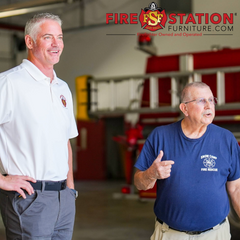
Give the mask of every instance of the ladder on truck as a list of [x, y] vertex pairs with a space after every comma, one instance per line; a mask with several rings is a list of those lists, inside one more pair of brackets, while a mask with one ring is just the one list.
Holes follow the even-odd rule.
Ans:
[[[90, 85], [90, 104], [89, 115], [100, 117], [105, 116], [110, 116], [121, 115], [129, 113], [152, 113], [175, 112], [179, 112], [180, 97], [179, 95], [185, 84], [192, 82], [197, 82], [202, 81], [202, 76], [205, 75], [216, 74], [217, 96], [218, 102], [216, 106], [216, 110], [221, 110], [240, 109], [240, 102], [230, 103], [225, 103], [225, 73], [240, 73], [240, 67], [229, 67], [225, 68], [220, 68], [196, 70], [166, 72], [118, 77], [98, 78], [89, 78], [88, 82]], [[171, 88], [170, 92], [171, 96], [171, 102], [170, 106], [159, 106], [158, 78], [171, 78]], [[139, 91], [139, 87], [145, 80], [149, 80], [149, 107], [141, 107], [141, 91]], [[128, 103], [123, 106], [119, 100], [122, 96], [126, 103], [126, 98], [128, 98]], [[101, 94], [105, 97], [105, 105], [101, 104]], [[222, 120], [230, 120], [228, 116], [222, 116]]]

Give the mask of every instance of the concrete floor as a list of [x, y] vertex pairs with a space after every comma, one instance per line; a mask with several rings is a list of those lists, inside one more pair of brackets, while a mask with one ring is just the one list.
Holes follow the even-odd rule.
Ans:
[[[149, 240], [154, 228], [153, 201], [142, 202], [136, 199], [137, 195], [131, 195], [131, 198], [122, 197], [120, 193], [121, 187], [124, 186], [124, 182], [109, 181], [107, 182], [77, 181], [76, 183], [76, 188], [79, 192], [79, 196], [76, 202], [77, 211], [74, 232], [72, 240]], [[231, 231], [232, 235], [232, 240], [240, 240], [240, 230], [232, 227]], [[3, 226], [0, 220], [0, 240], [5, 240]]]
[[142, 202], [133, 197], [133, 199], [122, 198], [120, 193], [123, 183], [117, 182], [80, 182], [76, 184], [77, 188], [81, 189], [80, 195], [77, 201], [77, 215], [75, 225], [75, 229], [73, 237], [73, 240], [125, 240], [129, 239], [134, 240], [134, 239], [143, 240], [149, 239], [149, 237], [153, 231], [154, 223], [153, 206], [154, 202]]

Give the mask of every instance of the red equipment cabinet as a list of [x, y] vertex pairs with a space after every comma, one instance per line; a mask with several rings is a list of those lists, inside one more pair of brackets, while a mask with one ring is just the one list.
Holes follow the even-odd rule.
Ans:
[[106, 177], [106, 166], [104, 146], [105, 142], [105, 129], [104, 122], [100, 120], [100, 121], [89, 121], [77, 120], [77, 124], [79, 135], [77, 138], [76, 153], [76, 160], [77, 158], [76, 165], [77, 171], [74, 172], [75, 179], [82, 180], [104, 180]]

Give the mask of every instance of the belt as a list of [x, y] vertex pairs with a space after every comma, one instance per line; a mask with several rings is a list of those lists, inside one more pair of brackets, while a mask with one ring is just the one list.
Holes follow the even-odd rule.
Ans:
[[[65, 189], [67, 185], [66, 180], [61, 180], [63, 181], [37, 181], [36, 183], [30, 182], [29, 182], [32, 186], [34, 190], [38, 190], [53, 191], [58, 191], [63, 190]], [[3, 174], [3, 176], [7, 176], [9, 174]], [[43, 186], [44, 183], [44, 188]]]
[[[176, 231], [183, 232], [190, 235], [198, 235], [207, 231], [212, 230], [213, 230], [214, 227], [201, 231], [184, 231], [175, 229], [169, 226], [169, 228]], [[163, 221], [157, 218], [157, 221], [162, 224], [163, 224]], [[223, 224], [226, 220], [225, 218], [220, 224], [217, 225], [219, 225]]]
[[65, 189], [67, 184], [66, 185], [66, 180], [62, 180], [64, 181], [37, 181], [36, 183], [30, 182], [29, 182], [32, 186], [34, 190], [38, 190], [53, 191], [58, 191], [63, 190]]

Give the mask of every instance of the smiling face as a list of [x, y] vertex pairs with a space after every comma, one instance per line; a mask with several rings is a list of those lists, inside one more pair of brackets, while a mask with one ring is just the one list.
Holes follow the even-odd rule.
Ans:
[[63, 35], [61, 27], [57, 21], [47, 19], [40, 26], [38, 32], [37, 31], [36, 41], [34, 42], [32, 38], [28, 35], [24, 38], [26, 39], [26, 44], [28, 48], [28, 60], [32, 61], [41, 71], [41, 68], [48, 68], [48, 67], [52, 68], [54, 64], [58, 63], [62, 52], [64, 47], [63, 40]]
[[188, 95], [186, 102], [191, 101], [193, 102], [190, 102], [186, 104], [182, 102], [180, 107], [186, 118], [193, 124], [199, 126], [203, 125], [206, 126], [210, 124], [213, 120], [215, 116], [215, 105], [210, 103], [211, 102], [207, 101], [206, 104], [199, 104], [197, 101], [192, 101], [199, 98], [203, 98], [209, 100], [207, 99], [213, 98], [213, 96], [212, 92], [209, 87], [194, 87], [194, 86], [189, 88]]

